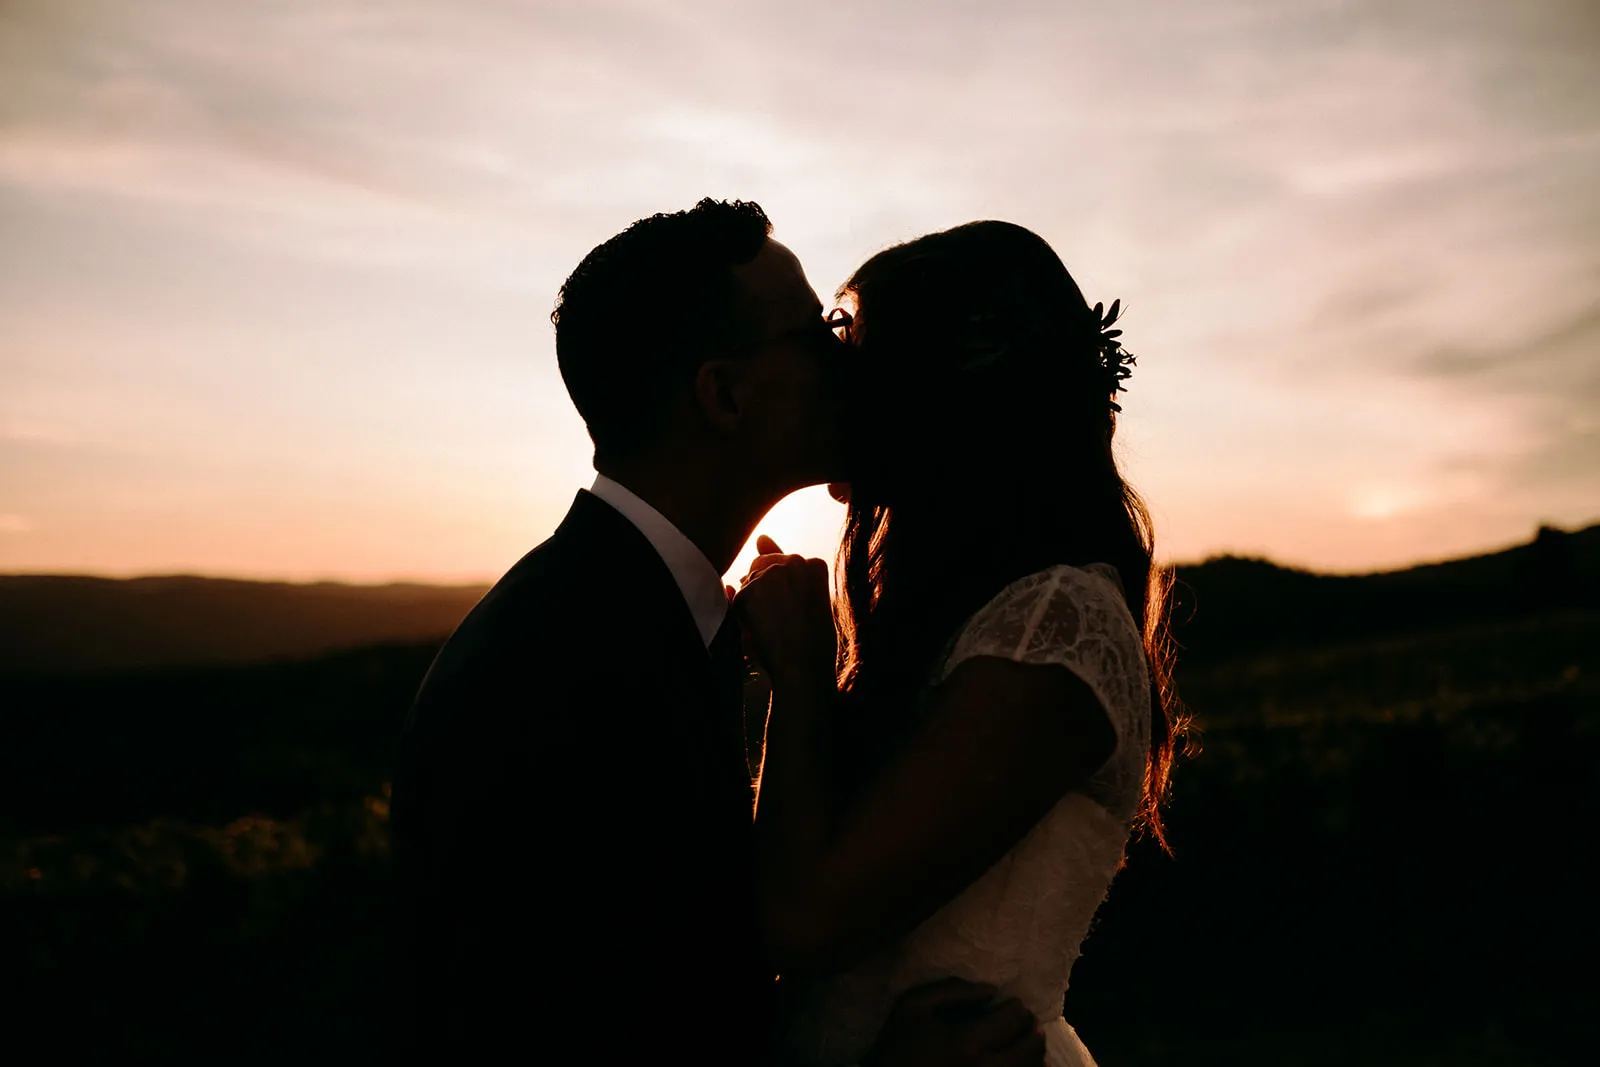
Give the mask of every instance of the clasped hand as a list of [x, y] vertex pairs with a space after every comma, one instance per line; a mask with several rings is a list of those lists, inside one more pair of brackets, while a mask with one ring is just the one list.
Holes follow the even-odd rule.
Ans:
[[746, 634], [748, 650], [766, 672], [775, 687], [802, 685], [834, 686], [837, 647], [826, 562], [784, 553], [772, 539], [763, 535], [756, 541], [759, 554], [742, 580], [733, 602]]

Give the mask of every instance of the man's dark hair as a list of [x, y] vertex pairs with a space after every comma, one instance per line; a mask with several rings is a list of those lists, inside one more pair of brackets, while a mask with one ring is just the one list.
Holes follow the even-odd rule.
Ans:
[[585, 421], [599, 462], [607, 458], [631, 458], [659, 441], [676, 398], [688, 387], [700, 362], [738, 340], [741, 325], [732, 268], [755, 257], [771, 232], [771, 223], [757, 203], [704, 198], [690, 210], [658, 214], [640, 220], [590, 252], [562, 285], [552, 315], [559, 369], [571, 399]]

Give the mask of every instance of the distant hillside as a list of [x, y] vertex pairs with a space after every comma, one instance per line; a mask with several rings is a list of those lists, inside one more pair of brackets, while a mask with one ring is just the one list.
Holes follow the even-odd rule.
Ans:
[[[324, 583], [306, 585], [187, 577], [118, 580], [84, 577], [0, 576], [0, 672], [92, 672], [301, 659], [374, 644], [441, 641], [485, 592], [485, 588], [414, 585], [358, 586]], [[1283, 568], [1264, 560], [1228, 557], [1179, 566], [1174, 627], [1185, 662], [1195, 666], [1261, 651], [1428, 631], [1600, 604], [1600, 528], [1599, 524], [1574, 533], [1545, 528], [1528, 544], [1485, 555], [1373, 575], [1333, 576]]]
[[1424, 632], [1600, 605], [1600, 524], [1572, 533], [1544, 526], [1532, 542], [1494, 553], [1389, 572], [1350, 576], [1323, 575], [1281, 567], [1261, 559], [1223, 557], [1178, 567], [1173, 629], [1181, 647], [1180, 659], [1192, 666], [1272, 650]]
[[448, 634], [486, 591], [484, 587], [450, 587], [407, 584], [360, 586], [331, 583], [297, 584], [190, 577], [154, 577], [123, 580], [67, 576], [0, 576], [0, 672], [99, 672], [125, 669], [244, 663], [278, 659], [303, 659], [334, 651], [383, 643], [433, 641]]

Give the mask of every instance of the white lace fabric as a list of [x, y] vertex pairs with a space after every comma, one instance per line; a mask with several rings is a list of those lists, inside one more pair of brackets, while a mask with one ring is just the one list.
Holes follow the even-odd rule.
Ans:
[[1080, 1067], [1094, 1062], [1060, 1014], [1071, 970], [1093, 917], [1118, 868], [1142, 787], [1149, 731], [1148, 671], [1139, 630], [1127, 607], [1115, 569], [1101, 563], [1082, 568], [1061, 565], [1024, 577], [1006, 587], [965, 624], [929, 682], [937, 686], [965, 659], [991, 655], [1021, 663], [1060, 665], [1081, 678], [1097, 696], [1118, 739], [1109, 760], [1079, 789], [1062, 798], [1012, 849], [971, 885], [895, 945], [829, 981], [787, 991], [777, 1049], [780, 1061], [799, 1067], [841, 1067], [858, 1061], [871, 1045], [897, 996], [911, 987], [952, 975], [997, 985], [1005, 996], [1016, 996], [1045, 1024], [1050, 1067]]

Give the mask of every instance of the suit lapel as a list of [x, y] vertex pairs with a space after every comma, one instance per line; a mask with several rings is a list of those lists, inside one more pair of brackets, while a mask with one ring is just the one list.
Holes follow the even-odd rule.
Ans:
[[742, 657], [736, 652], [724, 652], [715, 665], [689, 607], [669, 568], [643, 534], [615, 509], [588, 492], [580, 491], [558, 533], [581, 539], [587, 554], [607, 576], [597, 584], [597, 594], [610, 598], [600, 617], [616, 621], [594, 639], [615, 644], [618, 670], [643, 669], [649, 689], [643, 699], [655, 701], [655, 706], [636, 709], [640, 715], [674, 715], [673, 732], [681, 738], [689, 765], [703, 768], [701, 786], [711, 791], [715, 804], [731, 806], [747, 823], [754, 797], [746, 762], [742, 715]]

